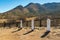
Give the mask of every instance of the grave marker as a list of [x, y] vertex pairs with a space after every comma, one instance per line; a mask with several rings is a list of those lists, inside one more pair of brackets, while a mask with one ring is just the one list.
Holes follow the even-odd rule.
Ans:
[[48, 17], [47, 22], [47, 31], [51, 31], [50, 30], [51, 22], [50, 24], [51, 21]]
[[34, 19], [32, 19], [31, 24], [31, 29], [34, 30]]
[[20, 22], [20, 28], [24, 27], [22, 25], [22, 20], [20, 20], [21, 24]]

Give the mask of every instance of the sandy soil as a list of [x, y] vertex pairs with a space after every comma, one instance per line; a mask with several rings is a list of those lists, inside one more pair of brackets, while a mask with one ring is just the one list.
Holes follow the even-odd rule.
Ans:
[[0, 28], [0, 40], [60, 40], [60, 29], [51, 28], [51, 31], [46, 37], [42, 38], [41, 37], [44, 33], [46, 30], [47, 29], [43, 27], [41, 28], [36, 28], [33, 32], [26, 35], [22, 35], [25, 33], [29, 31], [31, 29], [29, 28], [24, 28], [21, 30], [14, 33], [11, 33], [14, 31], [18, 29], [19, 28], [9, 28], [11, 29], [7, 28]]

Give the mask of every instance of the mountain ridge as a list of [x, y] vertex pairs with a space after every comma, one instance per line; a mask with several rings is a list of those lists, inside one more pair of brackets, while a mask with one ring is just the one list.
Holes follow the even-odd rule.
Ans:
[[42, 5], [38, 3], [29, 3], [29, 4], [23, 7], [24, 6], [20, 5], [14, 8], [13, 9], [1, 14], [1, 16], [2, 14], [4, 18], [20, 18], [23, 17], [21, 18], [34, 16], [44, 15], [48, 15], [46, 16], [50, 15], [54, 15], [55, 16], [60, 15], [60, 3], [47, 3]]

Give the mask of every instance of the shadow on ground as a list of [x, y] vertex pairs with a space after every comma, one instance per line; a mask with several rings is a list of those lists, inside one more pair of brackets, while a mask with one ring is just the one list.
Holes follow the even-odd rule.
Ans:
[[18, 30], [11, 32], [13, 33], [17, 32], [23, 29], [21, 28], [18, 29]]
[[50, 32], [51, 31], [47, 31], [40, 37], [42, 38], [46, 37]]
[[35, 30], [31, 30], [27, 32], [22, 35], [26, 35], [34, 31]]

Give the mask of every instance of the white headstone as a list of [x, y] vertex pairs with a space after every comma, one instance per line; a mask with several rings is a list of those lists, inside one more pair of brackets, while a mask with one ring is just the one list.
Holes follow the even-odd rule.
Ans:
[[22, 28], [23, 27], [22, 24], [22, 20], [20, 20], [20, 27]]
[[34, 20], [33, 18], [31, 22], [32, 30], [34, 30]]
[[51, 23], [50, 24], [51, 21], [48, 17], [47, 22], [47, 31], [50, 31], [50, 27]]

